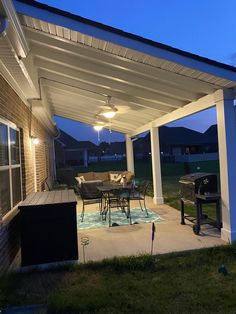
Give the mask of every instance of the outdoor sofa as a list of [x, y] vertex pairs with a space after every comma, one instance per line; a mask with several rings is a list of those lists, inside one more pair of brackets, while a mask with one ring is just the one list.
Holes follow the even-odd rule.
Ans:
[[131, 184], [132, 181], [134, 177], [134, 175], [132, 172], [128, 171], [114, 171], [98, 172], [94, 172], [90, 171], [92, 172], [78, 173], [79, 174], [75, 178], [79, 186], [82, 182], [93, 181], [101, 181], [104, 183], [103, 184], [115, 182], [118, 183], [122, 183], [125, 178], [126, 184]]

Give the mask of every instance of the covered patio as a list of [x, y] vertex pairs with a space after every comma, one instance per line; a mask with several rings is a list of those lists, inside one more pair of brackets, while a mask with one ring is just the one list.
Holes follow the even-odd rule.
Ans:
[[[78, 229], [78, 235], [79, 255], [82, 262], [83, 260], [83, 246], [81, 243], [84, 237], [88, 238], [89, 244], [85, 246], [85, 261], [96, 261], [117, 256], [125, 256], [141, 254], [150, 254], [151, 250], [152, 227], [152, 223], [143, 223], [141, 224], [125, 225], [117, 227], [108, 227], [96, 229]], [[196, 236], [192, 230], [192, 224], [186, 221], [186, 226], [180, 225], [180, 212], [177, 210], [167, 205], [154, 205], [151, 197], [147, 197], [147, 204], [148, 208], [161, 217], [163, 220], [155, 223], [156, 230], [153, 248], [153, 254], [160, 254], [211, 247], [227, 244], [221, 238], [219, 231], [215, 228], [207, 226], [202, 226], [200, 235]], [[99, 213], [98, 208], [91, 204], [86, 211], [91, 212]], [[81, 211], [81, 201], [78, 199], [77, 212], [79, 218]], [[138, 207], [138, 201], [131, 201], [131, 207]]]
[[[216, 245], [236, 240], [236, 193], [234, 181], [236, 177], [236, 140], [236, 120], [234, 103], [236, 82], [236, 68], [223, 64], [110, 27], [39, 3], [26, 0], [14, 0], [13, 3], [1, 0], [3, 10], [10, 24], [9, 32], [0, 42], [0, 49], [5, 52], [2, 56], [2, 71], [22, 100], [31, 108], [32, 112], [48, 131], [56, 135], [53, 117], [58, 116], [93, 125], [102, 122], [104, 127], [126, 134], [126, 148], [127, 170], [134, 173], [133, 138], [146, 131], [150, 131], [154, 198], [148, 200], [149, 207], [160, 214], [165, 220], [157, 224], [157, 241], [154, 249], [154, 253], [164, 253], [169, 251], [191, 249]], [[222, 222], [221, 237], [213, 231], [203, 229], [202, 236], [194, 236], [191, 228], [180, 226], [179, 212], [163, 204], [162, 183], [158, 127], [214, 106], [216, 106], [218, 126], [218, 136], [220, 163], [220, 180], [222, 207]], [[87, 258], [92, 259], [150, 251], [150, 239], [151, 235], [150, 224], [85, 231], [91, 240], [86, 249]], [[100, 113], [109, 98], [117, 110], [115, 117], [109, 120], [102, 118]], [[79, 230], [79, 238], [85, 232]]]

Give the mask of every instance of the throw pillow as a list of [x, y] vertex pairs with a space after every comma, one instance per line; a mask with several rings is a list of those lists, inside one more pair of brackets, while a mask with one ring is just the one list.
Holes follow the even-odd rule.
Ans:
[[122, 177], [122, 175], [120, 173], [115, 180], [114, 181], [114, 182], [119, 183], [121, 181]]
[[79, 185], [81, 185], [82, 182], [85, 182], [85, 180], [84, 176], [79, 176], [81, 177], [75, 177], [75, 178]]
[[112, 173], [108, 174], [110, 175], [110, 180], [111, 182], [115, 182], [115, 181], [119, 175], [118, 173]]
[[129, 171], [127, 171], [126, 175], [126, 179], [128, 184], [131, 183], [134, 177], [134, 174]]
[[132, 172], [128, 171], [125, 171], [121, 174], [123, 175], [121, 176], [126, 178], [126, 183], [129, 184], [131, 183], [133, 178], [134, 178], [134, 174]]

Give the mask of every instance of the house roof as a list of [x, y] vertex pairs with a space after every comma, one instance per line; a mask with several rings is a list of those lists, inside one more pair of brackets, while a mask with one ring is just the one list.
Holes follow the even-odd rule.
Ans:
[[[28, 0], [13, 0], [14, 7], [10, 7], [12, 3], [0, 0], [7, 7], [5, 14], [11, 13], [10, 26], [7, 38], [3, 37], [0, 42], [0, 70], [18, 92], [32, 107], [33, 114], [40, 118], [43, 123], [56, 115], [89, 124], [94, 124], [97, 119], [104, 121], [106, 127], [116, 131], [132, 135], [144, 132], [155, 126], [160, 126], [185, 116], [214, 105], [214, 93], [220, 89], [234, 89], [236, 85], [236, 71], [234, 67], [230, 66], [205, 58], [113, 28], [37, 2]], [[112, 96], [111, 101], [118, 110], [117, 114], [111, 123], [100, 115], [108, 96]], [[18, 36], [18, 41], [14, 40]]]
[[[217, 143], [217, 134], [212, 133], [211, 137], [207, 132], [203, 133], [199, 132], [183, 127], [171, 127], [163, 126], [159, 128], [160, 143], [162, 144], [173, 145], [201, 145], [208, 144]], [[145, 141], [150, 142], [150, 134], [148, 133], [144, 138], [140, 138], [139, 140], [134, 142], [134, 146], [139, 141]], [[214, 128], [214, 126], [211, 127]]]
[[204, 134], [208, 136], [212, 136], [217, 137], [218, 129], [217, 131], [217, 126], [216, 124], [211, 126], [205, 131], [205, 132]]
[[89, 141], [79, 141], [67, 133], [60, 129], [60, 134], [57, 140], [58, 141], [63, 144], [65, 149], [85, 149], [89, 150], [96, 149], [97, 147], [96, 145]]

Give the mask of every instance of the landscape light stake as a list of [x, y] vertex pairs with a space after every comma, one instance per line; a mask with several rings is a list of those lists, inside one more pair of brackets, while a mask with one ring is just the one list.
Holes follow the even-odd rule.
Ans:
[[81, 239], [81, 244], [83, 248], [83, 258], [85, 264], [85, 246], [89, 244], [89, 238], [87, 236], [83, 236]]
[[155, 237], [156, 228], [154, 222], [152, 224], [152, 235], [151, 250], [151, 255], [153, 255], [153, 245]]

